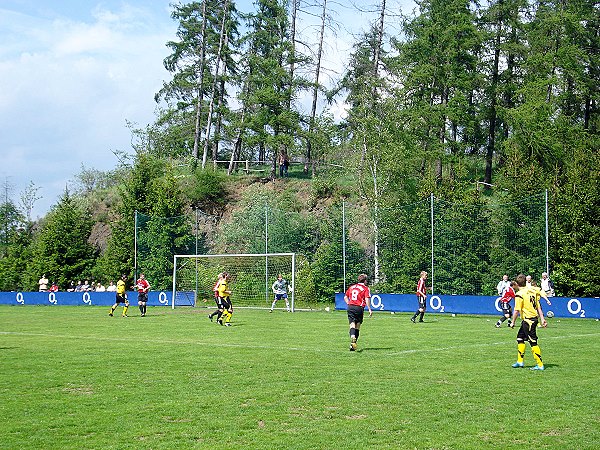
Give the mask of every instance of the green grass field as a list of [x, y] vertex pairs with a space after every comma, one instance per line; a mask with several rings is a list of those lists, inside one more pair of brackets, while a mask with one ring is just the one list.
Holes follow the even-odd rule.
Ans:
[[[130, 318], [107, 317], [107, 307], [34, 307], [0, 306], [0, 449], [211, 448], [319, 449], [408, 448], [460, 449], [513, 448], [600, 449], [600, 416], [599, 371], [600, 322], [594, 320], [554, 319], [539, 334], [546, 370], [542, 372], [510, 368], [516, 357], [516, 330], [494, 328], [495, 317], [426, 315], [426, 323], [411, 324], [408, 314], [376, 314], [364, 323], [357, 352], [349, 352], [346, 312], [273, 312], [236, 309], [232, 327], [225, 328], [208, 321], [205, 309], [149, 307], [148, 316], [142, 319], [136, 307], [130, 308]], [[528, 346], [525, 362], [529, 368], [534, 362]]]

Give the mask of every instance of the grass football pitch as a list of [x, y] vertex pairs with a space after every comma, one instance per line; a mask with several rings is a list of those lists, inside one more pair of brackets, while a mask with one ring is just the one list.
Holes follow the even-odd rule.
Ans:
[[523, 369], [510, 368], [516, 357], [515, 330], [494, 327], [495, 317], [426, 314], [424, 323], [411, 324], [408, 314], [376, 313], [364, 322], [356, 352], [350, 352], [346, 312], [276, 312], [236, 309], [230, 328], [209, 322], [206, 309], [154, 307], [143, 319], [132, 304], [129, 318], [121, 318], [121, 308], [110, 318], [105, 307], [70, 307], [0, 306], [0, 449], [246, 448], [271, 449], [457, 449], [516, 448], [600, 449], [600, 371], [598, 363], [600, 344], [600, 322], [592, 319], [551, 319], [548, 328], [538, 330], [546, 371], [528, 371], [534, 362], [528, 345]]

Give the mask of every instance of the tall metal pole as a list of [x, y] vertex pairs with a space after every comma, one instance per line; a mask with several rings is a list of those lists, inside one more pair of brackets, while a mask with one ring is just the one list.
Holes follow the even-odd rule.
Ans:
[[176, 289], [177, 258], [177, 255], [174, 255], [173, 260], [173, 273], [172, 294], [172, 300], [171, 298], [172, 305], [172, 309], [175, 309]]
[[546, 188], [545, 193], [545, 234], [546, 256], [546, 271], [548, 274], [550, 273], [549, 268], [549, 230], [548, 207], [548, 191]]
[[138, 215], [137, 210], [135, 210], [134, 223], [134, 280], [137, 280], [137, 238], [138, 218], [137, 220]]
[[292, 271], [291, 280], [292, 284], [291, 301], [291, 311], [294, 312], [295, 310], [295, 292], [296, 288], [295, 279], [295, 253], [293, 253], [292, 256]]
[[435, 194], [431, 193], [431, 207], [430, 212], [431, 216], [430, 221], [431, 219], [431, 290], [432, 296], [434, 293], [434, 195]]
[[268, 306], [269, 301], [268, 290], [268, 255], [267, 257], [268, 251], [268, 205], [265, 201], [265, 302]]
[[[197, 304], [198, 292], [198, 258], [195, 258], [195, 287], [194, 302], [194, 306], [198, 305]], [[196, 208], [195, 211], [195, 255], [198, 255], [198, 228], [199, 224], [198, 217], [198, 208]]]
[[345, 202], [342, 202], [342, 251], [343, 279], [343, 292], [347, 291], [346, 290], [346, 247], [345, 224]]

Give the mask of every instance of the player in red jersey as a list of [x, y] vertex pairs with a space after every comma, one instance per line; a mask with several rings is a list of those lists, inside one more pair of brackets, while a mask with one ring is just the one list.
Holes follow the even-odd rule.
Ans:
[[500, 305], [502, 310], [503, 316], [498, 320], [496, 324], [496, 328], [500, 328], [503, 322], [508, 319], [508, 327], [510, 327], [512, 322], [511, 318], [512, 314], [512, 307], [510, 303], [512, 299], [515, 299], [515, 289], [518, 285], [513, 281], [504, 291], [503, 295], [500, 299]]
[[415, 314], [411, 317], [411, 321], [414, 323], [417, 316], [420, 315], [419, 322], [423, 322], [424, 315], [426, 308], [426, 289], [425, 282], [427, 278], [427, 271], [421, 271], [419, 280], [417, 286], [416, 293], [419, 306]]
[[141, 315], [143, 318], [146, 314], [147, 305], [148, 297], [148, 293], [150, 289], [150, 283], [145, 279], [145, 275], [142, 273], [136, 283], [135, 287], [138, 291], [138, 303]]
[[370, 291], [367, 285], [367, 274], [360, 274], [358, 277], [358, 282], [348, 288], [345, 294], [344, 299], [347, 305], [347, 313], [350, 327], [349, 331], [351, 343], [350, 346], [350, 351], [354, 351], [356, 350], [360, 327], [363, 321], [364, 313], [364, 307], [367, 306], [370, 318], [372, 316], [372, 312], [370, 304]]

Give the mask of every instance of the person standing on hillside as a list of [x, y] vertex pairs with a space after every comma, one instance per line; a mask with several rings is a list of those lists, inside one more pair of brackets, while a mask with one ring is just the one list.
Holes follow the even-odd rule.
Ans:
[[279, 157], [278, 163], [279, 165], [279, 178], [284, 177], [285, 167], [285, 160], [286, 158], [284, 153], [282, 152]]
[[517, 351], [518, 349], [517, 361], [511, 366], [514, 368], [520, 368], [524, 367], [524, 358], [526, 343], [528, 340], [535, 360], [537, 364], [530, 370], [544, 370], [544, 367], [541, 355], [541, 350], [538, 344], [537, 332], [536, 331], [538, 323], [541, 323], [542, 327], [546, 327], [547, 323], [544, 317], [540, 302], [536, 298], [536, 294], [532, 288], [527, 286], [526, 277], [522, 274], [517, 276], [516, 281], [518, 285], [518, 290], [515, 296], [515, 306], [512, 319], [511, 328], [514, 328], [517, 315], [521, 315], [521, 324], [517, 336]]
[[347, 313], [349, 324], [350, 346], [350, 351], [355, 351], [357, 347], [357, 341], [359, 337], [361, 324], [362, 324], [364, 316], [364, 307], [366, 306], [369, 311], [369, 317], [373, 316], [370, 303], [370, 291], [367, 285], [367, 274], [359, 274], [357, 283], [350, 286], [345, 293], [344, 300], [347, 305]]
[[420, 315], [419, 322], [424, 322], [423, 318], [426, 310], [426, 288], [425, 284], [427, 277], [427, 271], [421, 271], [419, 279], [417, 285], [416, 292], [418, 303], [418, 308], [414, 315], [411, 318], [411, 320], [414, 324], [416, 317]]
[[126, 286], [125, 282], [127, 277], [124, 273], [121, 278], [117, 283], [116, 295], [116, 299], [115, 303], [111, 308], [111, 309], [108, 315], [112, 317], [116, 308], [117, 308], [119, 304], [123, 303], [124, 305], [123, 310], [122, 317], [128, 317], [127, 312], [129, 305], [126, 292]]
[[148, 293], [150, 289], [150, 283], [146, 280], [145, 276], [142, 272], [138, 280], [137, 280], [135, 288], [137, 288], [138, 292], [138, 303], [141, 315], [143, 318], [146, 314], [148, 297]]

